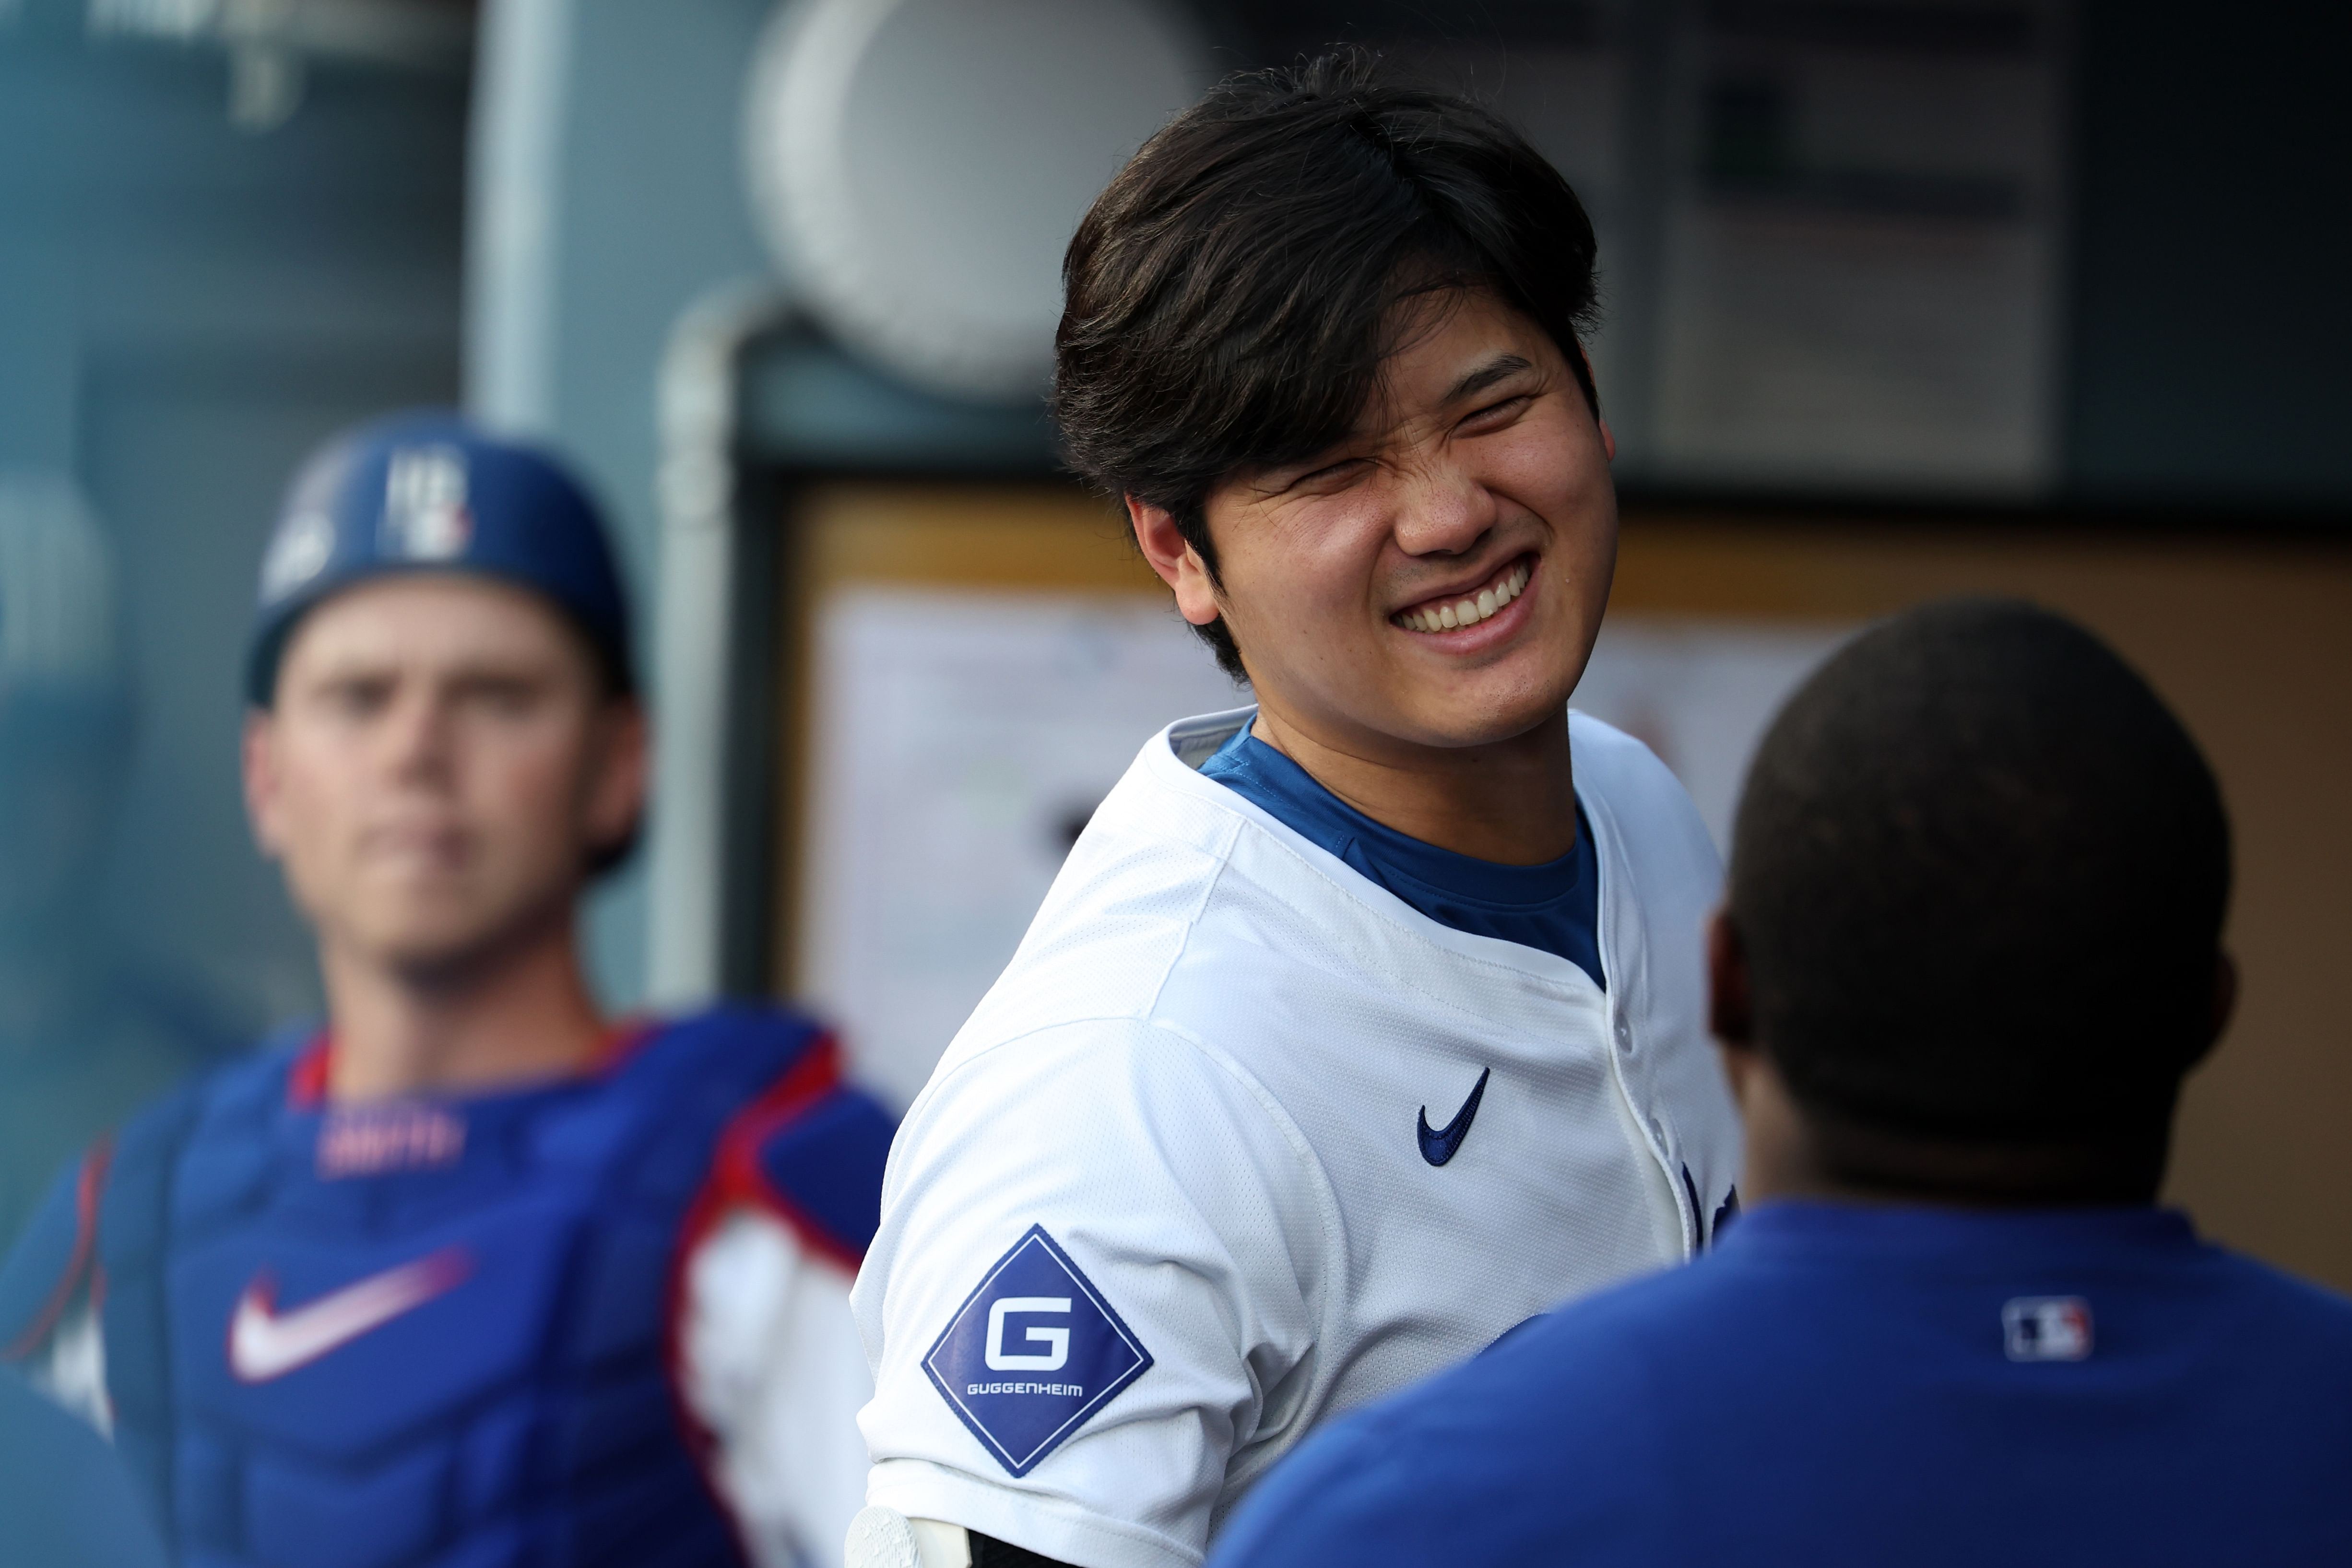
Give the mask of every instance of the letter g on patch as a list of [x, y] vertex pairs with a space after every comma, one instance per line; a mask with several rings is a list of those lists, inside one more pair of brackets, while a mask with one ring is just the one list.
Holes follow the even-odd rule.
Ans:
[[1012, 1313], [1050, 1313], [1069, 1316], [1072, 1299], [1066, 1297], [1002, 1297], [989, 1308], [985, 1363], [991, 1370], [1050, 1372], [1063, 1368], [1068, 1360], [1069, 1327], [1029, 1327], [1026, 1337], [1029, 1343], [1051, 1346], [1046, 1354], [1014, 1354], [1004, 1351], [1005, 1318]]
[[[1011, 1475], [1023, 1477], [1152, 1364], [1152, 1357], [1097, 1288], [1041, 1226], [1034, 1226], [989, 1269], [952, 1317], [921, 1364], [928, 1376], [961, 1422]], [[1062, 1374], [1050, 1382], [991, 1376], [1006, 1374]]]

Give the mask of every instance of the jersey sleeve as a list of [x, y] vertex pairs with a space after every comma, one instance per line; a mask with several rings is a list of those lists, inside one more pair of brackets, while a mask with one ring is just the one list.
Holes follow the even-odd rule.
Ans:
[[101, 1142], [58, 1174], [0, 1267], [0, 1360], [24, 1368], [45, 1352], [58, 1330], [88, 1292], [95, 1260], [98, 1210], [108, 1167], [109, 1147]]
[[806, 1245], [793, 1228], [761, 1207], [735, 1206], [699, 1239], [687, 1262], [681, 1341], [681, 1396], [712, 1438], [711, 1477], [736, 1519], [756, 1568], [806, 1568], [838, 1563], [848, 1523], [863, 1505], [867, 1458], [856, 1420], [872, 1388], [849, 1307], [850, 1272]]
[[886, 1188], [882, 1224], [854, 1297], [877, 1390], [860, 1420], [874, 1462], [867, 1501], [964, 1527], [1079, 1568], [1188, 1568], [1201, 1560], [1229, 1467], [1282, 1428], [1312, 1381], [1335, 1212], [1305, 1143], [1266, 1094], [1225, 1057], [1168, 1025], [1116, 1019], [1061, 1024], [962, 1058], [933, 1081], [901, 1129]]
[[840, 1081], [830, 1045], [805, 1057], [731, 1121], [720, 1139], [708, 1183], [688, 1221], [676, 1336], [678, 1394], [705, 1436], [706, 1469], [737, 1521], [756, 1568], [800, 1568], [837, 1562], [849, 1521], [862, 1506], [866, 1458], [856, 1416], [872, 1390], [848, 1304], [849, 1284], [878, 1222], [881, 1184], [895, 1123], [878, 1102]]

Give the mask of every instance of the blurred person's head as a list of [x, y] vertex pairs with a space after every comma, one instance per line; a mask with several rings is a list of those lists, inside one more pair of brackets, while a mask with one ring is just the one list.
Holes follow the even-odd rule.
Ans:
[[550, 457], [446, 416], [410, 416], [366, 427], [330, 444], [299, 474], [267, 561], [249, 673], [245, 769], [247, 803], [261, 847], [282, 862], [293, 896], [331, 946], [355, 959], [423, 978], [460, 977], [533, 941], [569, 931], [573, 904], [590, 879], [625, 853], [635, 833], [646, 793], [646, 733], [630, 673], [625, 604], [602, 525], [583, 492]]
[[119, 794], [130, 729], [129, 702], [118, 644], [114, 563], [107, 538], [72, 483], [54, 473], [0, 472], [0, 946], [66, 928], [84, 903]]
[[1321, 721], [1324, 729], [1457, 747], [1511, 737], [1559, 715], [1589, 655], [1613, 570], [1616, 528], [1610, 440], [1578, 334], [1595, 313], [1594, 235], [1569, 184], [1516, 131], [1473, 101], [1387, 81], [1364, 56], [1346, 55], [1227, 80], [1150, 139], [1095, 203], [1068, 247], [1054, 402], [1072, 465], [1127, 505], [1140, 547], [1228, 672], [1255, 685], [1261, 704]]
[[1955, 601], [1908, 612], [1874, 627], [1837, 653], [1786, 704], [1759, 748], [1737, 816], [1727, 907], [1711, 934], [1715, 1020], [1748, 1128], [1750, 1196], [1813, 1191], [1984, 1203], [2143, 1202], [2160, 1184], [2180, 1082], [2217, 1040], [2235, 996], [2235, 973], [2220, 943], [2231, 873], [2229, 829], [2216, 781], [2190, 736], [2143, 679], [2099, 640], [2058, 615], [2010, 601]]

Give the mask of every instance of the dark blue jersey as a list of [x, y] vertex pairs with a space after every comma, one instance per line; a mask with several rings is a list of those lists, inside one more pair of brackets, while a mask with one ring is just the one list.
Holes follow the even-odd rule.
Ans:
[[873, 1101], [840, 1084], [832, 1042], [804, 1022], [774, 1013], [729, 1010], [635, 1034], [593, 1073], [509, 1092], [346, 1107], [324, 1102], [324, 1049], [281, 1049], [211, 1074], [132, 1121], [61, 1195], [0, 1274], [0, 1342], [28, 1349], [79, 1291], [100, 1302], [117, 1443], [182, 1562], [214, 1568], [404, 1568], [410, 1564], [723, 1564], [740, 1560], [735, 1532], [709, 1488], [673, 1371], [680, 1271], [698, 1230], [735, 1202], [756, 1202], [782, 1218], [809, 1248], [854, 1266], [875, 1228], [891, 1122]]
[[1775, 1203], [1744, 1217], [1696, 1264], [1584, 1301], [1518, 1330], [1477, 1360], [1338, 1424], [1306, 1445], [1254, 1492], [1220, 1543], [1212, 1568], [1572, 1563], [1598, 1568], [1714, 1563], [1813, 1568], [2004, 1564], [2308, 1565], [2352, 1563], [2352, 1301], [2199, 1242], [2180, 1217], [2154, 1209], [1995, 1212]]

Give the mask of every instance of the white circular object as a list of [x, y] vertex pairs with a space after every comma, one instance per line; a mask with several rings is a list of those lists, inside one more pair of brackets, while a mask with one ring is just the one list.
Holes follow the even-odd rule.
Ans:
[[770, 26], [754, 66], [747, 106], [747, 162], [754, 211], [770, 244], [814, 315], [847, 345], [909, 381], [945, 394], [994, 401], [1028, 401], [1044, 393], [1061, 303], [1060, 263], [1069, 237], [1092, 199], [1141, 142], [1199, 92], [1206, 54], [1175, 19], [1148, 0], [789, 0]]

